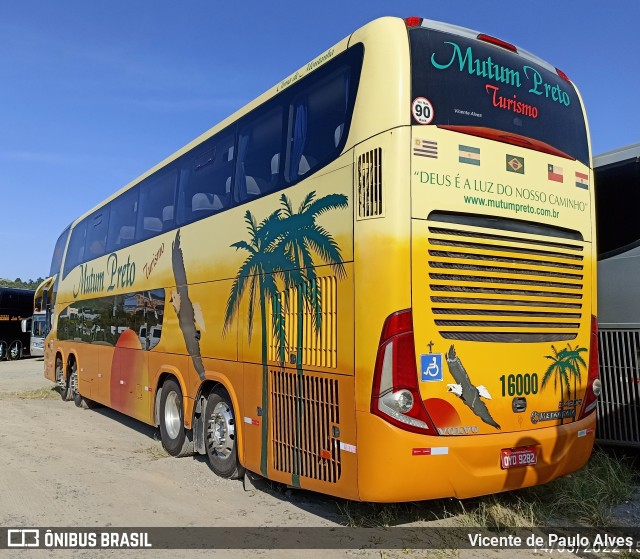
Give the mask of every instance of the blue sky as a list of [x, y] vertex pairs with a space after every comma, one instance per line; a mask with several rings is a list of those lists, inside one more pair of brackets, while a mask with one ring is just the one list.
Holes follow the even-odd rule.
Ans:
[[69, 222], [365, 23], [383, 15], [405, 16], [416, 15], [464, 26], [513, 42], [565, 71], [582, 92], [590, 124], [594, 155], [640, 140], [640, 81], [638, 29], [640, 6], [639, 0], [616, 0], [606, 3], [590, 0], [522, 1], [518, 2], [467, 0], [432, 2], [406, 0], [354, 2], [330, 0], [314, 3], [285, 0], [276, 2], [201, 0], [112, 0], [108, 2], [27, 0], [3, 3], [0, 32], [0, 277], [28, 279], [47, 275], [55, 239]]

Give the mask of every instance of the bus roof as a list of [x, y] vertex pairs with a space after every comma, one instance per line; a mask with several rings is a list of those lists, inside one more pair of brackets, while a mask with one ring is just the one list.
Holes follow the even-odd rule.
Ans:
[[601, 167], [633, 160], [640, 161], [640, 142], [622, 147], [594, 156], [593, 163], [594, 161], [594, 168]]

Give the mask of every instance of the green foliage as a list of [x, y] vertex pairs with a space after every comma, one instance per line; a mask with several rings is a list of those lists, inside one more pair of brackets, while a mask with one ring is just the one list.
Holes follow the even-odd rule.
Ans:
[[0, 278], [0, 287], [24, 288], [25, 289], [36, 289], [38, 285], [44, 281], [44, 278], [40, 277], [34, 280], [23, 280], [19, 277], [14, 280], [10, 280], [2, 278]]

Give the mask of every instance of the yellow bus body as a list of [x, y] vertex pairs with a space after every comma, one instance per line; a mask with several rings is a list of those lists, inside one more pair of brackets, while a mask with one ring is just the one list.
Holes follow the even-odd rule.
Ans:
[[[340, 154], [311, 176], [287, 188], [91, 260], [58, 277], [53, 328], [46, 342], [45, 377], [56, 382], [56, 359], [63, 363], [68, 377], [70, 361], [77, 364], [79, 394], [146, 423], [159, 425], [158, 394], [166, 378], [174, 377], [182, 390], [185, 428], [194, 430], [203, 396], [215, 384], [225, 387], [235, 411], [238, 460], [244, 467], [276, 481], [349, 499], [388, 502], [451, 497], [465, 498], [543, 483], [582, 467], [593, 447], [595, 413], [578, 420], [580, 406], [574, 402], [574, 416], [552, 420], [530, 414], [565, 409], [562, 384], [554, 391], [553, 381], [530, 397], [526, 413], [514, 413], [511, 397], [500, 397], [509, 376], [537, 375], [540, 383], [554, 353], [567, 345], [590, 349], [592, 316], [595, 312], [595, 275], [592, 189], [568, 189], [566, 182], [577, 172], [593, 177], [587, 164], [433, 126], [421, 126], [411, 121], [410, 59], [405, 22], [385, 17], [365, 26], [105, 201], [109, 202], [355, 45], [364, 44], [364, 59], [349, 134]], [[310, 194], [346, 196], [347, 205], [318, 215], [317, 222], [335, 241], [341, 255], [344, 274], [314, 253], [316, 281], [322, 288], [322, 326], [317, 334], [310, 311], [304, 311], [302, 368], [296, 358], [297, 315], [296, 289], [289, 289], [284, 324], [288, 343], [285, 362], [279, 361], [272, 328], [273, 301], [263, 318], [256, 298], [251, 326], [248, 290], [239, 303], [232, 322], [225, 326], [227, 302], [247, 254], [233, 244], [249, 238], [245, 213], [249, 209], [258, 223], [283, 206], [284, 195], [295, 210]], [[372, 387], [383, 324], [392, 313], [412, 308], [416, 368], [420, 374], [422, 355], [458, 356], [472, 380], [492, 396], [485, 401], [491, 415], [485, 422], [447, 386], [456, 384], [446, 368], [441, 382], [419, 382], [420, 396], [445, 434], [408, 432], [372, 413]], [[140, 294], [135, 309], [163, 306], [161, 332], [151, 349], [142, 348], [142, 330], [121, 332], [116, 347], [97, 338], [110, 337], [92, 324], [94, 341], [57, 335], [62, 323], [91, 325], [94, 301], [131, 293], [141, 294], [164, 289], [162, 303]], [[482, 292], [498, 285], [517, 289], [523, 280], [548, 291], [545, 281], [562, 283], [552, 307], [528, 307], [536, 312], [509, 329], [512, 336], [569, 331], [569, 341], [504, 343], [490, 341], [504, 312], [522, 313], [518, 295]], [[478, 225], [429, 220], [439, 212], [455, 215], [473, 214], [532, 222], [579, 232], [583, 241], [569, 241], [537, 234], [493, 231], [494, 240]], [[181, 331], [179, 311], [185, 292], [176, 287], [176, 261], [183, 258], [204, 374], [200, 374]], [[549, 212], [560, 211], [562, 216], [517, 214], [514, 208], [482, 207], [480, 199], [505, 200], [504, 184], [514, 191], [536, 190], [547, 202], [518, 201]], [[536, 446], [537, 465], [507, 469], [500, 468], [501, 450]], [[479, 317], [452, 301], [460, 284], [478, 290], [474, 310], [488, 310], [488, 326], [471, 326]], [[480, 165], [460, 165], [460, 144], [475, 146], [482, 154]], [[422, 141], [437, 142], [438, 159], [427, 159], [411, 152]], [[525, 158], [526, 174], [509, 173], [503, 168], [508, 155]], [[549, 163], [564, 167], [564, 189], [546, 179]], [[570, 397], [576, 401], [585, 398], [587, 371], [583, 370]], [[569, 300], [573, 306], [558, 319], [544, 315]], [[552, 204], [549, 196], [573, 199], [574, 208]], [[265, 410], [262, 377], [268, 368], [268, 405]], [[265, 449], [262, 427], [266, 414], [268, 438]], [[268, 363], [262, 361], [263, 339], [268, 347]], [[450, 302], [434, 303], [433, 297], [450, 298]], [[531, 327], [533, 321], [554, 323]]]

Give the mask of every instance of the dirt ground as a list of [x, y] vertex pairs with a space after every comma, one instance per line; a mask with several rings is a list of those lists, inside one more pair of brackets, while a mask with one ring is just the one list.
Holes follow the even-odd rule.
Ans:
[[[295, 491], [279, 485], [266, 484], [257, 490], [245, 491], [241, 481], [224, 480], [215, 476], [201, 457], [175, 459], [164, 454], [155, 429], [106, 408], [82, 410], [47, 393], [51, 383], [42, 377], [43, 359], [27, 359], [17, 362], [0, 362], [0, 528], [61, 526], [92, 527], [124, 526], [133, 527], [215, 527], [337, 527], [348, 525], [353, 503], [303, 491]], [[59, 550], [0, 551], [1, 557], [128, 557], [202, 557], [203, 553], [223, 557], [411, 557], [489, 557], [494, 558], [513, 557], [514, 551], [440, 550], [271, 550], [194, 551], [175, 550], [83, 551]], [[390, 524], [415, 527], [451, 525], [452, 517], [446, 510], [456, 510], [455, 503], [440, 501], [418, 507], [414, 516], [391, 520]], [[521, 559], [543, 555], [527, 551], [517, 551]], [[35, 391], [43, 388], [45, 397], [33, 398]]]

